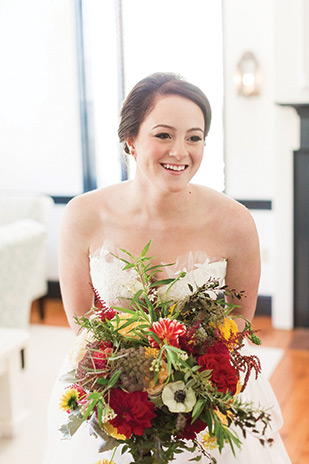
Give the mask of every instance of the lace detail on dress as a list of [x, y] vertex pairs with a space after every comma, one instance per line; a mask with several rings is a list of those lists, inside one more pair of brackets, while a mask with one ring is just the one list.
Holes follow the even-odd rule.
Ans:
[[[103, 246], [93, 253], [89, 255], [90, 267], [90, 271], [93, 285], [103, 300], [110, 305], [119, 305], [119, 300], [125, 298], [130, 298], [142, 287], [136, 278], [136, 274], [134, 270], [130, 269], [123, 271], [124, 263], [112, 255], [111, 253], [119, 255], [118, 251], [110, 240], [104, 242]], [[165, 270], [169, 278], [175, 277], [179, 272], [184, 271], [187, 273], [185, 277], [181, 279], [173, 285], [169, 292], [169, 298], [176, 300], [180, 300], [190, 293], [188, 283], [195, 289], [202, 285], [210, 279], [215, 279], [219, 281], [220, 285], [223, 285], [226, 273], [227, 260], [224, 258], [211, 258], [204, 252], [191, 252], [188, 254], [178, 257], [174, 265], [166, 267]], [[166, 288], [161, 287], [160, 290], [163, 294]]]

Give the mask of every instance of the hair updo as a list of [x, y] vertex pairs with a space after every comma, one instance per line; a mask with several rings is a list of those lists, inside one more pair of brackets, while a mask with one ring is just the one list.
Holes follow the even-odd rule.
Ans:
[[120, 142], [124, 144], [124, 151], [129, 154], [129, 149], [127, 145], [126, 140], [130, 138], [135, 138], [138, 134], [140, 126], [146, 117], [151, 111], [154, 106], [156, 97], [167, 95], [178, 95], [190, 100], [199, 106], [204, 116], [204, 136], [206, 137], [210, 128], [211, 116], [211, 108], [208, 100], [204, 93], [196, 86], [188, 82], [178, 75], [173, 73], [154, 73], [138, 82], [131, 91], [125, 100], [123, 104], [120, 116], [121, 116], [118, 132]]

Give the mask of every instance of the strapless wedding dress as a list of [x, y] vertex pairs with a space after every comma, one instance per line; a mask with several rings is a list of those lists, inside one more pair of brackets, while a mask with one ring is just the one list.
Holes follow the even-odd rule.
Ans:
[[[251, 379], [242, 395], [243, 401], [251, 401], [256, 405], [265, 408], [271, 408], [272, 420], [272, 427], [270, 436], [274, 439], [273, 445], [263, 447], [256, 438], [249, 435], [243, 442], [242, 448], [235, 458], [227, 446], [221, 454], [216, 450], [212, 450], [211, 454], [217, 459], [218, 464], [291, 464], [290, 460], [285, 449], [278, 431], [282, 425], [282, 418], [279, 405], [272, 389], [268, 381], [262, 373], [257, 380]], [[102, 459], [112, 459], [112, 451], [98, 453], [99, 440], [89, 435], [89, 427], [84, 423], [70, 440], [64, 440], [59, 430], [60, 426], [66, 422], [67, 414], [59, 409], [59, 400], [63, 393], [66, 385], [59, 380], [55, 385], [52, 392], [48, 412], [48, 439], [43, 464], [93, 464]], [[107, 304], [120, 306], [123, 302], [122, 298], [127, 298], [133, 295], [139, 288], [135, 272], [130, 269], [123, 271], [123, 262], [114, 257], [110, 252], [119, 256], [120, 250], [114, 248], [112, 242], [105, 242], [103, 246], [89, 257], [92, 282], [94, 287]], [[164, 268], [169, 277], [175, 277], [179, 271], [186, 271], [186, 276], [175, 283], [168, 295], [171, 299], [180, 300], [189, 293], [188, 283], [195, 288], [202, 285], [211, 278], [218, 279], [223, 284], [226, 272], [227, 262], [224, 258], [209, 258], [205, 252], [191, 252], [179, 257], [174, 265]], [[127, 454], [121, 455], [121, 447], [118, 447], [113, 459], [116, 464], [129, 464], [132, 460], [131, 455]], [[185, 452], [172, 461], [178, 464], [188, 464], [189, 460], [195, 455]], [[70, 363], [67, 357], [62, 366], [58, 377], [71, 370]], [[201, 463], [208, 462], [206, 458], [202, 458]]]

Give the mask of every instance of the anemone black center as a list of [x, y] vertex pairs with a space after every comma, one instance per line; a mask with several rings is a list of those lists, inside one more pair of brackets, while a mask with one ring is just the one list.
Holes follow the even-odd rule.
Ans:
[[179, 390], [175, 392], [174, 397], [175, 401], [179, 403], [183, 403], [186, 397], [186, 394], [184, 390]]

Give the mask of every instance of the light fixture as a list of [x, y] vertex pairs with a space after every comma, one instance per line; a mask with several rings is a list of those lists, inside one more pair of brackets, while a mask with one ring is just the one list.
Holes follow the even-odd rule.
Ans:
[[236, 85], [238, 95], [247, 97], [259, 95], [261, 88], [261, 71], [257, 60], [255, 56], [252, 52], [246, 51], [241, 57], [238, 63], [236, 68], [236, 72], [234, 77], [234, 81]]

